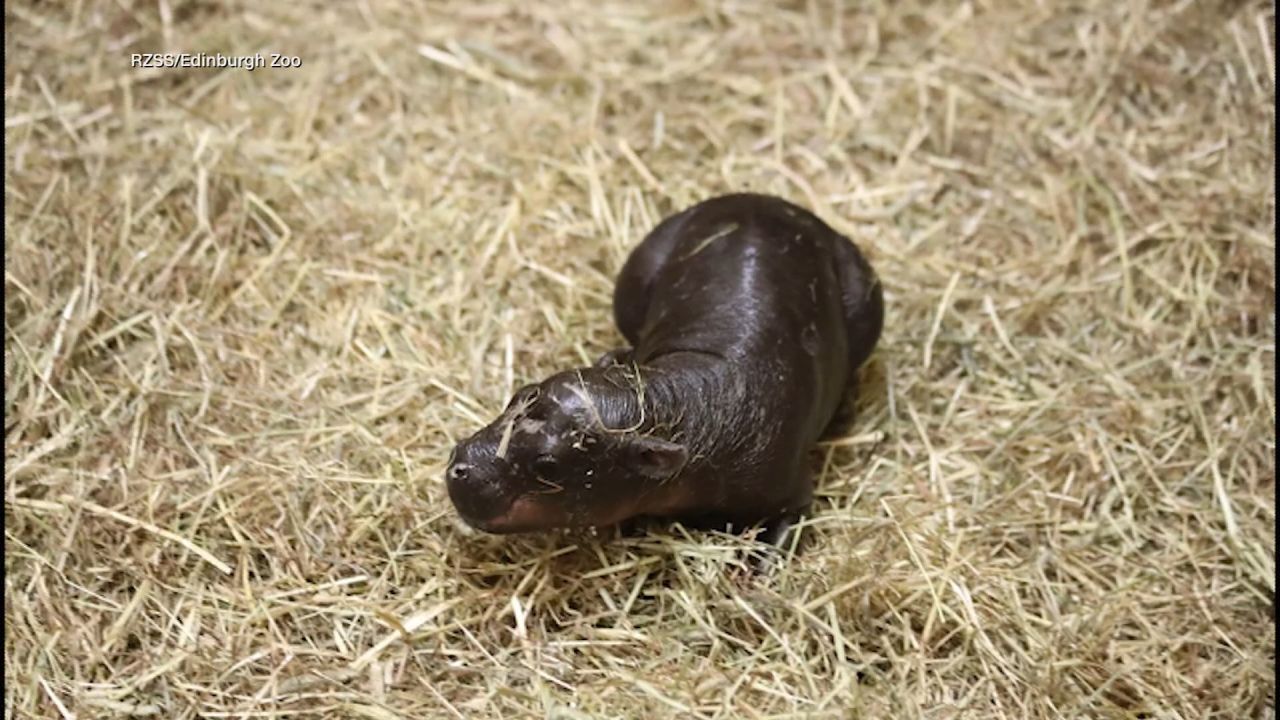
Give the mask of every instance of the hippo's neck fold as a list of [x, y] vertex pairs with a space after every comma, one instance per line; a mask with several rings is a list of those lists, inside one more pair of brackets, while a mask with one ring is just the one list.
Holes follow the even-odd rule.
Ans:
[[650, 434], [685, 445], [694, 461], [707, 456], [713, 449], [724, 445], [723, 438], [716, 437], [732, 425], [732, 418], [708, 417], [714, 408], [741, 407], [741, 403], [724, 401], [743, 395], [745, 390], [733, 381], [734, 375], [726, 371], [724, 358], [708, 353], [680, 351], [653, 358], [641, 366], [615, 366], [605, 371], [616, 389], [600, 402], [601, 409], [608, 408], [601, 418], [608, 428]]

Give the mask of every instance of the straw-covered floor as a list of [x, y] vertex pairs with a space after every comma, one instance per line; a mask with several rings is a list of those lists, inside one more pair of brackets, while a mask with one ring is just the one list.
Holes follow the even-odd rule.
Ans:
[[[1270, 6], [1257, 2], [665, 2], [224, 3], [123, 1], [5, 4], [5, 717], [698, 718], [1245, 718], [1274, 716], [1274, 42]], [[586, 361], [620, 342], [608, 309], [613, 277], [629, 249], [663, 216], [698, 199], [741, 188], [778, 193], [812, 208], [863, 247], [886, 284], [887, 320], [848, 433], [813, 453], [821, 489], [805, 552], [770, 576], [751, 580], [739, 568], [744, 539], [661, 527], [628, 539], [607, 532], [495, 539], [460, 528], [441, 482], [450, 446], [500, 410], [513, 386]], [[130, 53], [166, 51], [297, 56], [300, 68], [130, 69]]]

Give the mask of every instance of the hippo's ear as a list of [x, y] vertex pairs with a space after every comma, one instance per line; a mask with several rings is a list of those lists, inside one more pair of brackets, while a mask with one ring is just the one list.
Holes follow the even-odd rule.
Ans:
[[656, 479], [670, 477], [683, 467], [688, 458], [688, 452], [685, 446], [656, 437], [633, 435], [627, 437], [622, 444], [622, 466], [633, 468], [643, 476]]

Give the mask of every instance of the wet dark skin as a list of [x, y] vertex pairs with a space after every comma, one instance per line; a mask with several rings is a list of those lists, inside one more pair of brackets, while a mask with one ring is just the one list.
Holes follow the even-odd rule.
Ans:
[[867, 359], [880, 337], [884, 304], [879, 280], [854, 244], [807, 210], [770, 195], [734, 194], [708, 200], [665, 219], [635, 248], [619, 274], [614, 297], [614, 319], [630, 346], [606, 353], [593, 367], [569, 370], [520, 389], [497, 419], [456, 446], [445, 474], [450, 497], [462, 518], [475, 528], [492, 533], [530, 532], [572, 527], [607, 526], [650, 515], [702, 525], [763, 526], [766, 541], [781, 542], [810, 505], [813, 489], [809, 453], [854, 389], [855, 372]]

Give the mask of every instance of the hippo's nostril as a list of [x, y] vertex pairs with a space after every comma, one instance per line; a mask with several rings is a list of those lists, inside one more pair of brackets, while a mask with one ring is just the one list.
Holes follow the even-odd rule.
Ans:
[[447, 478], [451, 481], [460, 481], [466, 478], [470, 470], [470, 466], [464, 463], [454, 463], [447, 469]]

